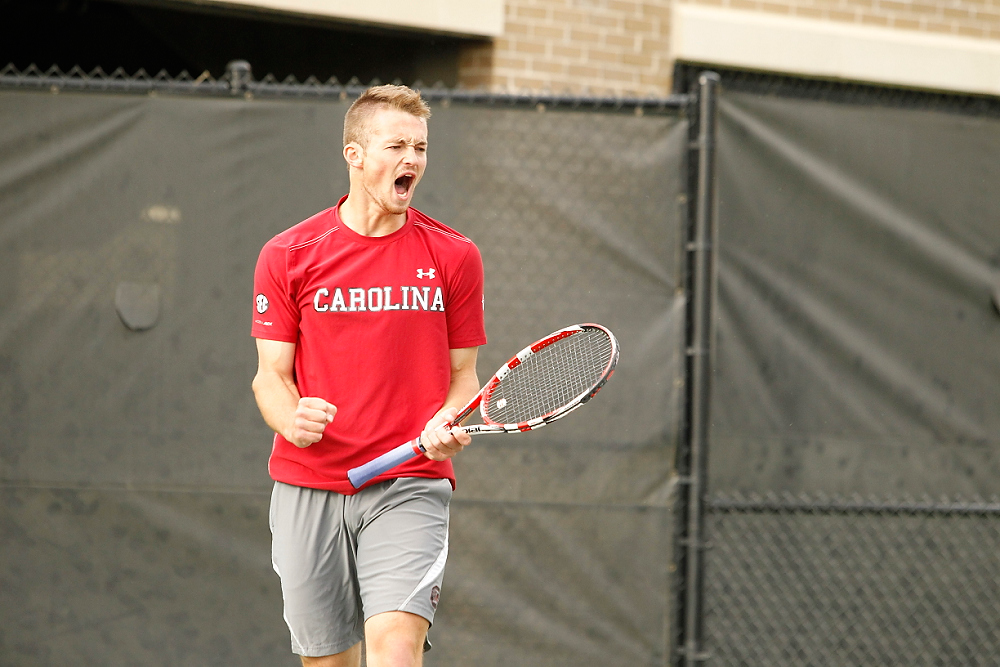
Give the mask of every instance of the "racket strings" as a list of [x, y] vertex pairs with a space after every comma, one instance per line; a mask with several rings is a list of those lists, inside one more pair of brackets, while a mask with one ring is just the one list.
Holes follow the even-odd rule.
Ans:
[[599, 329], [586, 329], [558, 340], [535, 353], [507, 373], [494, 388], [484, 406], [483, 415], [488, 422], [500, 424], [520, 423], [541, 417], [568, 406], [589, 392], [604, 378], [614, 352], [614, 345], [606, 333]]

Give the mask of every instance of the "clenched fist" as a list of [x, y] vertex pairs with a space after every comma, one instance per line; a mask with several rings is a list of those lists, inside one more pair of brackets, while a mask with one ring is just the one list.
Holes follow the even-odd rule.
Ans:
[[307, 447], [321, 440], [326, 426], [333, 421], [337, 411], [337, 407], [321, 398], [311, 397], [304, 397], [299, 399], [294, 415], [291, 431], [287, 440], [298, 447], [302, 448]]

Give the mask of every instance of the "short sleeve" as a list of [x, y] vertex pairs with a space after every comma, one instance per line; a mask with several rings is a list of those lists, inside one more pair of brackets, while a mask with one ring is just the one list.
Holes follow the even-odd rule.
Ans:
[[484, 273], [481, 255], [476, 245], [470, 242], [469, 247], [449, 287], [449, 304], [446, 312], [448, 330], [449, 348], [454, 349], [480, 346], [486, 344], [486, 338], [484, 320]]
[[273, 239], [262, 248], [256, 265], [254, 277], [254, 303], [252, 336], [256, 338], [296, 343], [298, 338], [300, 316], [294, 296], [291, 292], [287, 266], [287, 250]]

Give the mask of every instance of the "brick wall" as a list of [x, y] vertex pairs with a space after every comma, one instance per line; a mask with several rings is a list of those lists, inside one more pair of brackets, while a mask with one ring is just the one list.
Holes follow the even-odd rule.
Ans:
[[506, 21], [504, 35], [493, 42], [466, 48], [461, 57], [459, 78], [463, 86], [511, 91], [540, 90], [571, 93], [661, 95], [669, 91], [672, 65], [668, 56], [671, 0], [628, 1], [624, 0], [508, 0], [505, 4]]
[[[502, 38], [466, 47], [460, 57], [459, 79], [462, 86], [514, 92], [526, 90], [619, 95], [664, 95], [670, 92], [673, 63], [669, 60], [670, 15], [674, 0], [507, 0], [505, 4], [505, 30]], [[1000, 40], [1000, 0], [682, 0], [692, 3], [833, 21]]]

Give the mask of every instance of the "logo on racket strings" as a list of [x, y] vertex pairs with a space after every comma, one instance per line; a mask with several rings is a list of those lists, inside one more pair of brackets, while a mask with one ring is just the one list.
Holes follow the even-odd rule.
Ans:
[[256, 308], [258, 313], [262, 314], [266, 312], [269, 306], [268, 300], [264, 294], [258, 294], [256, 297]]

